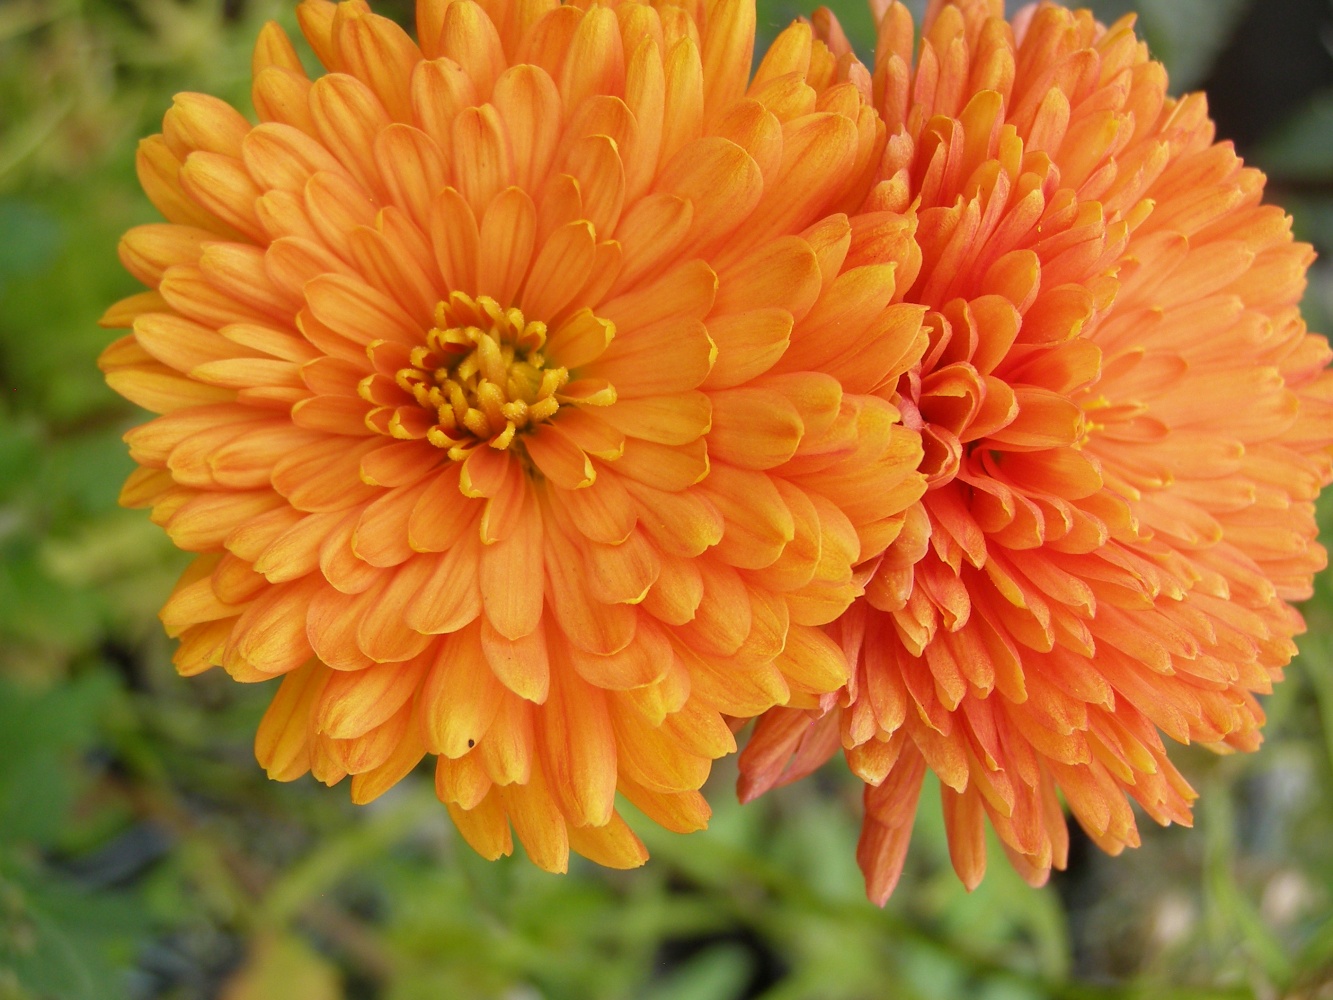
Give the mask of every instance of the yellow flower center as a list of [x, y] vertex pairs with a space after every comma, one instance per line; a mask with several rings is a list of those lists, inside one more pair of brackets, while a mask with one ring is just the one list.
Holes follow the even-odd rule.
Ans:
[[437, 422], [427, 433], [428, 440], [457, 460], [483, 442], [500, 451], [511, 446], [520, 433], [554, 416], [560, 405], [554, 396], [569, 379], [567, 368], [547, 367], [542, 351], [546, 341], [546, 325], [541, 321], [526, 321], [519, 308], [504, 308], [487, 295], [474, 298], [456, 291], [435, 307], [435, 326], [428, 332], [426, 344], [412, 350], [409, 365], [396, 372], [396, 382], [434, 416]]

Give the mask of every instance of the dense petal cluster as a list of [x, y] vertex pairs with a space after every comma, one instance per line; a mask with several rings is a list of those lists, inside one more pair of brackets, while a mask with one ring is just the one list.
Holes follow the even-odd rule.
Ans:
[[1285, 214], [1260, 202], [1265, 178], [1215, 139], [1202, 94], [1169, 99], [1164, 68], [1149, 59], [1128, 18], [1106, 29], [1087, 12], [1036, 3], [1006, 22], [1001, 0], [934, 0], [915, 45], [911, 15], [897, 2], [880, 7], [874, 98], [890, 132], [880, 175], [866, 208], [915, 214], [923, 265], [905, 300], [927, 307], [928, 350], [891, 395], [923, 437], [928, 491], [887, 553], [865, 564], [866, 595], [832, 628], [855, 667], [839, 708], [811, 722], [811, 712], [779, 708], [763, 719], [742, 758], [744, 798], [806, 772], [842, 745], [853, 770], [868, 783], [859, 856], [871, 897], [883, 903], [900, 875], [924, 774], [938, 775], [953, 867], [970, 888], [983, 877], [987, 819], [1019, 871], [1035, 885], [1066, 861], [1067, 837], [1060, 796], [1095, 843], [1113, 853], [1138, 842], [1130, 796], [1158, 823], [1188, 823], [1194, 792], [1169, 761], [1163, 738], [1248, 750], [1258, 746], [1263, 713], [1256, 697], [1280, 677], [1303, 621], [1290, 604], [1307, 596], [1326, 555], [1316, 543], [1312, 502], [1332, 471], [1333, 389], [1327, 342], [1308, 334], [1297, 310], [1312, 250], [1293, 241]]
[[351, 779], [352, 798], [369, 802], [433, 754], [438, 794], [466, 839], [488, 858], [510, 852], [515, 832], [537, 865], [562, 871], [571, 849], [610, 866], [641, 864], [645, 849], [614, 809], [618, 793], [670, 830], [698, 830], [709, 813], [698, 789], [744, 719], [761, 716], [741, 760], [743, 799], [808, 773], [841, 748], [867, 787], [859, 856], [871, 897], [883, 902], [900, 876], [924, 775], [938, 775], [954, 868], [970, 888], [984, 875], [987, 821], [1022, 875], [1039, 884], [1068, 852], [1064, 808], [1109, 852], [1138, 842], [1131, 798], [1155, 821], [1188, 823], [1194, 792], [1168, 759], [1165, 739], [1246, 750], [1258, 746], [1262, 695], [1282, 675], [1323, 550], [1316, 544], [1312, 501], [1333, 476], [1333, 380], [1327, 343], [1307, 333], [1297, 308], [1312, 253], [1262, 199], [1263, 177], [1215, 140], [1202, 96], [1174, 99], [1132, 27], [1042, 2], [1006, 21], [1002, 0], [931, 0], [918, 40], [905, 6], [881, 1], [874, 72], [863, 67], [827, 10], [782, 32], [753, 72], [754, 0], [561, 3], [557, 0], [418, 0], [416, 40], [361, 1], [302, 0], [300, 26], [327, 73], [311, 81], [283, 31], [268, 25], [254, 50], [255, 125], [219, 100], [184, 93], [139, 153], [140, 181], [167, 221], [127, 233], [120, 255], [150, 290], [113, 306], [105, 323], [132, 329], [102, 355], [110, 385], [159, 416], [126, 436], [139, 467], [123, 491], [195, 558], [161, 613], [184, 674], [219, 666], [244, 683], [283, 678], [257, 734], [256, 755], [274, 778]]
[[645, 851], [614, 809], [617, 791], [669, 829], [698, 829], [709, 812], [698, 792], [714, 759], [735, 748], [729, 721], [784, 704], [813, 707], [848, 680], [844, 655], [824, 630], [862, 591], [853, 568], [895, 541], [923, 488], [920, 436], [903, 425], [890, 391], [925, 349], [922, 308], [900, 302], [919, 268], [911, 218], [889, 209], [846, 216], [866, 198], [886, 141], [867, 69], [796, 24], [750, 76], [755, 14], [752, 0], [579, 6], [550, 0], [419, 0], [416, 40], [362, 3], [303, 0], [299, 23], [328, 74], [311, 81], [283, 31], [268, 25], [254, 50], [255, 124], [214, 98], [183, 93], [139, 154], [140, 181], [168, 222], [131, 230], [120, 247], [127, 268], [152, 289], [112, 307], [105, 323], [132, 328], [101, 359], [112, 387], [159, 416], [126, 435], [138, 468], [124, 489], [124, 503], [148, 507], [178, 547], [198, 554], [161, 613], [185, 675], [218, 665], [244, 683], [283, 677], [257, 735], [257, 756], [274, 778], [351, 779], [353, 799], [369, 801], [434, 754], [438, 792], [466, 839], [489, 858], [511, 851], [511, 826], [537, 865], [561, 871], [571, 849], [611, 866], [640, 864]]

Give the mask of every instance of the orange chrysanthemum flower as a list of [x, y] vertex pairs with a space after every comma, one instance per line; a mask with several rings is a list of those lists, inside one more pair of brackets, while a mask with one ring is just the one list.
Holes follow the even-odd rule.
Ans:
[[840, 215], [864, 199], [885, 143], [866, 69], [794, 25], [751, 83], [754, 3], [561, 5], [554, 0], [420, 0], [418, 42], [361, 3], [302, 2], [301, 27], [329, 74], [311, 82], [279, 27], [266, 27], [254, 53], [255, 126], [221, 101], [183, 94], [138, 155], [143, 188], [170, 222], [133, 229], [122, 242], [124, 264], [153, 290], [112, 307], [106, 322], [134, 328], [102, 356], [110, 385], [160, 416], [126, 436], [139, 468], [122, 500], [147, 507], [179, 547], [199, 554], [161, 613], [185, 675], [219, 664], [241, 682], [285, 676], [259, 729], [256, 755], [274, 778], [351, 779], [355, 801], [374, 799], [430, 753], [438, 756], [436, 787], [465, 838], [488, 858], [511, 851], [511, 825], [537, 865], [562, 871], [570, 848], [607, 865], [635, 866], [647, 855], [614, 809], [617, 791], [667, 828], [699, 829], [709, 813], [698, 791], [714, 759], [735, 748], [726, 716], [750, 717], [776, 704], [812, 705], [847, 681], [845, 658], [822, 630], [860, 594], [852, 565], [890, 544], [922, 490], [920, 439], [879, 394], [919, 358], [923, 309], [894, 303], [895, 268], [909, 285], [918, 262], [909, 221], [894, 213]]
[[900, 875], [924, 773], [939, 776], [953, 867], [970, 888], [985, 872], [984, 823], [988, 817], [1017, 869], [1035, 885], [1066, 861], [1067, 835], [1059, 794], [1093, 841], [1112, 854], [1139, 841], [1128, 795], [1159, 823], [1189, 823], [1194, 792], [1169, 761], [1162, 738], [1248, 750], [1258, 746], [1263, 714], [1256, 697], [1280, 677], [1303, 621], [1289, 603], [1306, 597], [1326, 555], [1316, 543], [1312, 501], [1331, 475], [1333, 387], [1326, 341], [1308, 334], [1297, 310], [1312, 250], [1293, 241], [1283, 212], [1260, 204], [1264, 178], [1214, 139], [1203, 96], [1168, 99], [1165, 73], [1134, 35], [1130, 17], [1104, 29], [1087, 12], [1034, 4], [1008, 24], [1001, 0], [932, 2], [914, 64], [912, 19], [900, 3], [880, 8], [875, 95], [890, 133], [882, 173], [867, 207], [916, 213], [923, 265], [906, 300], [926, 306], [930, 345], [921, 363], [902, 378], [895, 398], [922, 433], [929, 490], [888, 553], [866, 565], [867, 594], [833, 629], [856, 668], [841, 704], [812, 725], [808, 713], [780, 708], [763, 719], [743, 757], [743, 798], [806, 772], [842, 744], [853, 770], [868, 783], [859, 858], [872, 899], [885, 901]]

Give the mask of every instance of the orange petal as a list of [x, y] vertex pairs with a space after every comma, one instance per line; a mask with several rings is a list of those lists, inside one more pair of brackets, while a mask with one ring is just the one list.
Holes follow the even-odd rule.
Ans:
[[531, 703], [510, 692], [505, 692], [501, 700], [501, 706], [479, 748], [482, 764], [486, 772], [497, 785], [515, 784], [526, 784], [530, 779], [535, 751], [534, 718], [536, 710]]
[[447, 804], [451, 818], [468, 844], [482, 857], [492, 861], [512, 853], [513, 847], [509, 821], [499, 792], [491, 792], [474, 808], [468, 809], [451, 802]]
[[625, 451], [616, 468], [625, 478], [656, 489], [671, 492], [681, 492], [701, 482], [709, 475], [710, 465], [705, 441], [698, 440], [686, 445], [673, 446], [659, 445], [637, 439], [627, 442]]
[[309, 99], [312, 116], [324, 145], [368, 192], [378, 195], [383, 186], [374, 162], [375, 137], [393, 122], [373, 91], [358, 79], [340, 72], [334, 72], [317, 79], [312, 86]]
[[633, 640], [621, 651], [608, 655], [587, 653], [574, 646], [568, 647], [566, 653], [574, 669], [584, 680], [600, 689], [622, 691], [643, 688], [657, 683], [671, 667], [672, 658], [670, 645], [661, 627], [645, 617], [640, 617]]
[[518, 639], [510, 639], [497, 632], [488, 620], [483, 620], [481, 627], [482, 649], [495, 676], [512, 692], [522, 698], [538, 704], [545, 703], [549, 689], [550, 666], [544, 628], [540, 624], [528, 634]]
[[140, 141], [136, 154], [136, 169], [141, 186], [152, 203], [168, 221], [214, 232], [224, 239], [237, 239], [240, 233], [209, 210], [197, 203], [183, 190], [180, 179], [181, 161], [171, 150], [162, 136], [156, 135]]
[[513, 301], [530, 265], [535, 243], [536, 210], [529, 195], [519, 187], [509, 187], [496, 196], [485, 210], [479, 233], [478, 252], [478, 274], [481, 280], [478, 290], [504, 304]]
[[566, 436], [560, 433], [554, 423], [541, 427], [526, 439], [525, 446], [527, 454], [542, 474], [558, 487], [567, 490], [578, 490], [592, 485], [597, 475], [596, 468], [586, 454]]
[[462, 4], [450, 4], [446, 9], [438, 43], [440, 55], [456, 61], [476, 84], [478, 100], [483, 101], [490, 97], [493, 85], [506, 63], [502, 45], [494, 24], [480, 5], [470, 0], [463, 0]]
[[615, 337], [615, 326], [607, 320], [599, 318], [588, 308], [582, 308], [569, 316], [549, 332], [547, 350], [553, 362], [571, 369], [577, 369], [601, 356]]
[[636, 604], [642, 600], [658, 574], [660, 563], [658, 553], [641, 532], [633, 532], [620, 544], [608, 545], [591, 541], [587, 543], [588, 583], [589, 592], [599, 601], [609, 604], [619, 603]]
[[562, 490], [554, 494], [556, 503], [560, 504], [580, 533], [591, 540], [609, 544], [616, 544], [624, 540], [634, 528], [637, 518], [634, 502], [618, 477], [604, 471], [589, 488], [570, 491]]
[[570, 41], [559, 79], [561, 95], [565, 108], [574, 109], [594, 95], [612, 92], [624, 78], [624, 56], [615, 12], [608, 8], [595, 7], [588, 10], [580, 21]]
[[391, 752], [385, 760], [372, 769], [353, 776], [351, 784], [351, 799], [355, 804], [364, 805], [373, 801], [409, 774], [424, 757], [426, 752], [415, 724], [409, 717], [400, 737], [394, 744]]
[[605, 419], [629, 436], [660, 444], [671, 445], [688, 444], [708, 432], [711, 421], [710, 397], [700, 392], [686, 392], [668, 396], [643, 396], [619, 400], [617, 404], [606, 411]]
[[604, 605], [592, 597], [582, 571], [582, 561], [576, 540], [566, 534], [566, 528], [553, 513], [549, 503], [543, 503], [543, 511], [546, 573], [549, 584], [547, 593], [557, 622], [572, 642], [589, 652], [607, 655], [623, 650], [633, 637], [635, 629], [635, 611], [626, 605]]
[[537, 628], [543, 607], [542, 526], [541, 510], [524, 483], [524, 498], [515, 529], [504, 539], [482, 549], [479, 578], [487, 620], [499, 634], [514, 641], [528, 635]]
[[794, 455], [804, 432], [804, 424], [795, 406], [785, 398], [764, 390], [743, 388], [712, 393], [713, 411], [713, 426], [709, 438], [710, 454], [716, 458], [743, 468], [756, 470], [771, 469], [781, 465]]
[[707, 389], [734, 387], [750, 381], [770, 370], [788, 350], [794, 323], [791, 312], [778, 308], [765, 308], [710, 317], [707, 326], [708, 334], [717, 347], [717, 359], [702, 386]]
[[449, 550], [465, 533], [477, 534], [469, 531], [481, 513], [481, 506], [460, 492], [459, 486], [461, 469], [457, 463], [451, 463], [432, 477], [431, 483], [414, 508], [408, 523], [408, 536], [410, 547], [423, 552], [441, 552]]
[[[453, 120], [450, 131], [453, 179], [459, 191], [471, 207], [476, 216], [483, 216], [494, 197], [513, 183], [513, 170], [503, 125], [495, 108], [489, 104], [478, 108], [465, 108]], [[466, 5], [471, 0], [461, 0]]]
[[411, 121], [410, 79], [415, 64], [422, 59], [420, 50], [397, 24], [386, 18], [371, 13], [345, 21], [338, 38], [339, 52], [346, 70], [366, 83], [379, 99], [392, 118], [399, 122]]
[[549, 171], [560, 135], [562, 112], [560, 97], [555, 84], [547, 73], [538, 66], [519, 64], [506, 69], [496, 84], [492, 100], [499, 113], [507, 132], [513, 159], [514, 183], [528, 192], [539, 190]]
[[595, 235], [589, 222], [580, 220], [567, 223], [552, 233], [538, 252], [519, 300], [519, 306], [526, 315], [554, 317], [567, 305], [591, 272], [595, 254]]
[[543, 710], [536, 714], [538, 739], [543, 742], [546, 751], [545, 758], [554, 795], [571, 824], [577, 826], [601, 826], [609, 821], [613, 812], [616, 786], [616, 743], [604, 692], [565, 670], [558, 670], [553, 673], [550, 693]]
[[118, 249], [120, 259], [125, 268], [145, 285], [156, 286], [167, 267], [177, 263], [195, 264], [202, 253], [204, 243], [218, 240], [218, 234], [189, 226], [166, 224], [151, 224], [131, 228], [121, 239]]
[[479, 762], [479, 753], [470, 753], [455, 760], [441, 756], [437, 757], [435, 783], [437, 797], [444, 803], [458, 806], [464, 809], [475, 809], [482, 801], [493, 786], [493, 782]]
[[293, 781], [310, 769], [311, 711], [329, 674], [328, 668], [312, 661], [284, 678], [257, 729], [255, 741], [255, 757], [271, 778], [282, 781]]
[[629, 869], [641, 866], [648, 860], [648, 853], [641, 841], [632, 831], [618, 813], [613, 813], [610, 822], [602, 826], [572, 827], [568, 830], [570, 848], [581, 855], [603, 866], [616, 869]]
[[[691, 247], [706, 248], [736, 230], [760, 202], [765, 187], [759, 167], [746, 151], [731, 141], [720, 137], [705, 137], [688, 144], [665, 165], [656, 185], [657, 190], [690, 200], [693, 205], [693, 225], [687, 244]], [[747, 226], [746, 241], [751, 237]]]
[[283, 673], [298, 667], [313, 655], [306, 634], [305, 621], [311, 601], [322, 586], [317, 576], [312, 575], [299, 582], [271, 587], [249, 606], [238, 621], [226, 655], [237, 655], [249, 665], [266, 673]]
[[663, 552], [679, 556], [694, 557], [719, 542], [723, 536], [724, 521], [716, 506], [698, 492], [665, 491], [627, 478], [623, 484], [639, 505], [639, 522], [653, 542]]
[[337, 739], [348, 739], [360, 736], [385, 722], [410, 701], [417, 689], [426, 669], [425, 663], [383, 664], [372, 670], [353, 672], [333, 672], [324, 687], [313, 712], [317, 730]]
[[685, 662], [690, 672], [693, 694], [723, 714], [738, 717], [753, 717], [777, 705], [786, 703], [792, 693], [783, 675], [770, 664], [756, 665], [742, 665], [725, 656], [715, 658], [677, 647], [677, 653]]
[[417, 702], [422, 733], [428, 750], [452, 758], [462, 757], [482, 739], [499, 709], [504, 690], [488, 666], [481, 646], [478, 629], [474, 627], [454, 634], [440, 644], [439, 653], [424, 682]]
[[531, 779], [527, 784], [503, 786], [498, 792], [507, 810], [514, 829], [532, 862], [544, 870], [555, 873], [564, 873], [568, 867], [569, 842], [566, 821], [550, 787], [551, 779], [544, 773], [539, 757], [533, 764]]
[[696, 791], [666, 792], [650, 789], [631, 781], [622, 775], [620, 779], [620, 790], [624, 796], [650, 819], [666, 829], [678, 833], [692, 833], [706, 828], [711, 811], [704, 797]]
[[404, 621], [414, 630], [427, 634], [444, 634], [456, 632], [475, 620], [482, 613], [482, 597], [478, 581], [477, 567], [480, 560], [480, 542], [475, 532], [468, 532], [442, 555], [434, 556], [434, 570], [421, 586], [416, 598], [406, 609]]

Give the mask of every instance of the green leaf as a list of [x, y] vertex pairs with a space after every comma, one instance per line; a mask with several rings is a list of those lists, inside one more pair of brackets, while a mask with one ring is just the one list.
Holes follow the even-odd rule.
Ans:
[[1255, 159], [1266, 171], [1285, 180], [1321, 180], [1333, 177], [1333, 91], [1325, 91], [1318, 94], [1301, 110], [1277, 127], [1260, 148]]
[[0, 548], [0, 636], [20, 639], [28, 644], [68, 650], [89, 646], [98, 634], [102, 618], [102, 606], [97, 594], [85, 589], [67, 587], [52, 578], [39, 564], [31, 539], [20, 539]]
[[251, 953], [245, 964], [223, 989], [219, 1000], [289, 1000], [294, 997], [303, 1000], [341, 1000], [344, 995], [339, 975], [328, 961], [290, 933], [263, 933], [253, 942]]
[[1181, 94], [1199, 86], [1207, 76], [1219, 54], [1231, 39], [1233, 31], [1248, 7], [1250, 0], [1092, 0], [1087, 4], [1101, 20], [1108, 24], [1134, 10], [1139, 14], [1138, 31], [1148, 43], [1152, 55], [1167, 66], [1172, 94]]
[[706, 949], [642, 994], [644, 1000], [727, 1000], [740, 995], [752, 972], [752, 959], [744, 948], [734, 945], [723, 945]]
[[115, 692], [115, 682], [108, 673], [99, 672], [35, 695], [18, 689], [6, 681], [0, 681], [0, 844], [27, 841], [49, 845], [59, 837], [69, 804], [83, 780], [77, 756], [94, 742], [97, 734], [97, 719]]
[[[873, 58], [875, 42], [875, 27], [868, 5], [860, 0], [828, 0], [825, 4], [835, 15], [860, 59], [868, 65]], [[758, 4], [755, 54], [757, 60], [776, 36], [798, 18], [808, 18], [816, 5], [797, 0], [772, 0]]]
[[[30, 477], [40, 464], [39, 422], [33, 417], [17, 418], [8, 414], [5, 409], [0, 408], [0, 503], [6, 502], [27, 491]], [[20, 512], [0, 506], [0, 539], [16, 527]]]
[[63, 237], [59, 223], [50, 212], [38, 205], [12, 199], [0, 199], [0, 290], [10, 280], [38, 272], [47, 267], [61, 248]]
[[37, 997], [64, 1000], [117, 1000], [125, 995], [127, 984], [123, 975], [147, 929], [147, 916], [138, 900], [124, 892], [83, 892], [50, 875], [27, 873], [8, 880], [0, 877], [0, 970], [8, 968], [22, 986]]

